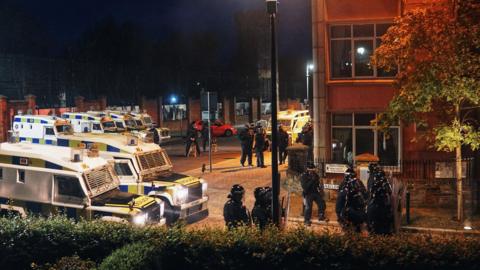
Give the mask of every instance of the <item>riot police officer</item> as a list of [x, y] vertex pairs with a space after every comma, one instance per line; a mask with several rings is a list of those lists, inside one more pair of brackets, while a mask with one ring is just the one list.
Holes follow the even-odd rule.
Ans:
[[323, 184], [320, 179], [319, 175], [315, 171], [315, 167], [311, 162], [307, 166], [306, 171], [301, 175], [300, 180], [303, 191], [304, 204], [305, 208], [304, 217], [304, 221], [305, 225], [310, 226], [311, 224], [311, 219], [313, 203], [314, 201], [317, 205], [318, 209], [318, 220], [325, 220], [325, 211], [326, 205], [324, 199]]
[[393, 214], [391, 200], [392, 190], [383, 170], [377, 168], [373, 174], [371, 186], [370, 191], [370, 196], [367, 207], [367, 221], [369, 232], [375, 234], [388, 234], [392, 233], [393, 229]]
[[254, 224], [258, 226], [262, 231], [268, 224], [272, 223], [272, 200], [271, 202], [272, 196], [272, 191], [271, 187], [258, 187], [254, 190], [255, 202], [254, 206], [252, 210], [252, 217]]
[[228, 194], [229, 200], [225, 203], [223, 212], [224, 218], [226, 225], [229, 229], [231, 229], [244, 225], [250, 226], [251, 222], [250, 215], [248, 209], [243, 205], [243, 201], [245, 190], [241, 185], [236, 184], [232, 186], [229, 196]]
[[350, 230], [352, 229], [357, 232], [361, 232], [362, 225], [366, 220], [366, 215], [365, 208], [368, 195], [362, 182], [356, 178], [356, 174], [351, 167], [346, 172], [343, 181], [339, 187], [339, 192], [337, 197], [336, 208], [337, 219], [344, 230]]

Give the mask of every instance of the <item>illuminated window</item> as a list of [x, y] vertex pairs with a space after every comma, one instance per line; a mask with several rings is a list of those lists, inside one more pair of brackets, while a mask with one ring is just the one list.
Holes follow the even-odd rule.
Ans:
[[373, 113], [350, 113], [348, 114], [332, 114], [332, 121], [331, 142], [332, 156], [332, 162], [339, 163], [352, 164], [355, 156], [366, 153], [378, 156], [382, 165], [393, 166], [397, 165], [400, 158], [400, 126], [392, 126], [387, 133], [375, 130], [375, 127], [370, 125], [371, 121], [377, 116]]
[[330, 26], [330, 62], [331, 78], [337, 79], [344, 78], [364, 78], [387, 77], [394, 77], [396, 74], [396, 70], [386, 71], [382, 69], [378, 69], [370, 64], [370, 59], [375, 49], [379, 47], [381, 43], [381, 36], [385, 34], [387, 30], [391, 25], [390, 23], [381, 23], [377, 24], [357, 24], [335, 25]]

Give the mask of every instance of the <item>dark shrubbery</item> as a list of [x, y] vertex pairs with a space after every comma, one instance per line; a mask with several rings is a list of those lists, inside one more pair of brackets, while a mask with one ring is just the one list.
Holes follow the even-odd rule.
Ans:
[[[151, 265], [161, 266], [161, 269], [477, 269], [480, 261], [480, 243], [476, 238], [436, 237], [421, 235], [398, 235], [391, 237], [372, 236], [366, 237], [355, 235], [317, 234], [307, 230], [300, 229], [287, 232], [280, 232], [273, 228], [263, 233], [253, 230], [240, 230], [233, 232], [218, 230], [204, 230], [194, 231], [174, 230], [167, 233], [164, 241], [151, 244], [146, 249], [149, 255], [143, 256], [148, 261], [142, 261], [143, 268], [136, 268], [132, 266], [130, 269], [151, 269]], [[130, 261], [128, 254], [134, 253], [116, 251], [100, 265], [100, 269], [114, 269], [112, 262]], [[131, 250], [128, 246], [126, 251]]]
[[241, 229], [232, 232], [219, 229], [190, 230], [180, 227], [168, 230], [164, 228], [137, 228], [123, 224], [97, 222], [80, 222], [76, 223], [64, 218], [41, 219], [31, 218], [25, 219], [0, 219], [0, 264], [2, 269], [25, 269], [33, 265], [54, 265], [51, 269], [66, 269], [70, 267], [84, 269], [98, 265], [99, 269], [232, 269], [417, 269], [477, 269], [480, 261], [480, 242], [477, 238], [417, 235], [398, 235], [390, 237], [373, 236], [369, 237], [354, 235], [320, 234], [301, 229], [284, 232], [271, 228], [262, 233], [254, 229]]
[[58, 217], [46, 219], [30, 217], [26, 219], [16, 218], [0, 218], [0, 269], [22, 269], [29, 268], [32, 263], [39, 265], [55, 262], [62, 257], [77, 255], [82, 258], [86, 258], [99, 262], [109, 255], [114, 250], [130, 243], [146, 239], [155, 238], [164, 233], [165, 229], [135, 229], [131, 226], [123, 224], [97, 221], [89, 222], [85, 221], [75, 222], [63, 217]]

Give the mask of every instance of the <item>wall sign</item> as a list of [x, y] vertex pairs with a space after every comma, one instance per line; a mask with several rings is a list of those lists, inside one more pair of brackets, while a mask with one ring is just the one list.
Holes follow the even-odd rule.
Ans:
[[326, 173], [334, 173], [341, 174], [345, 173], [345, 172], [348, 168], [349, 167], [345, 164], [326, 164], [325, 167]]

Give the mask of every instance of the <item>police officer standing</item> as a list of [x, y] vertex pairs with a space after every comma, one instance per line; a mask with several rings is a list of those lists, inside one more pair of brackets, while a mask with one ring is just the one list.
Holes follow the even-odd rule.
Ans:
[[256, 128], [256, 131], [254, 139], [254, 147], [256, 155], [257, 161], [257, 167], [263, 168], [267, 167], [264, 164], [264, 156], [263, 151], [264, 153], [266, 146], [267, 148], [266, 141], [266, 134], [264, 129], [261, 126]]
[[229, 200], [225, 204], [223, 213], [225, 222], [228, 229], [232, 229], [237, 227], [246, 225], [250, 227], [251, 221], [249, 212], [247, 208], [243, 205], [243, 201], [245, 190], [241, 185], [236, 184], [232, 186], [230, 193], [228, 196]]
[[240, 162], [243, 168], [244, 165], [245, 167], [245, 162], [248, 158], [248, 166], [251, 167], [252, 165], [252, 157], [253, 153], [252, 152], [254, 137], [254, 132], [252, 127], [248, 124], [247, 125], [246, 123], [244, 131], [243, 129], [239, 135], [239, 138], [241, 142], [241, 155]]
[[271, 187], [258, 187], [254, 190], [255, 202], [254, 206], [252, 210], [252, 217], [254, 224], [258, 226], [262, 231], [268, 224], [272, 223], [272, 191]]
[[348, 231], [352, 229], [357, 232], [361, 232], [363, 223], [366, 223], [366, 211], [365, 213], [366, 202], [368, 195], [362, 182], [356, 178], [356, 174], [351, 167], [345, 172], [344, 181], [340, 184], [336, 204], [336, 212], [338, 221], [344, 230]]
[[208, 122], [204, 121], [202, 121], [201, 138], [202, 140], [203, 152], [206, 152], [206, 146], [209, 140]]
[[200, 149], [198, 143], [198, 139], [199, 135], [197, 130], [195, 127], [195, 121], [193, 121], [190, 125], [187, 132], [186, 147], [186, 151], [185, 156], [188, 157], [188, 154], [192, 143], [195, 144], [196, 148], [197, 154], [200, 155]]
[[391, 195], [392, 197], [392, 190], [383, 170], [378, 168], [372, 173], [373, 177], [370, 189], [370, 196], [367, 207], [367, 221], [369, 232], [375, 234], [389, 234], [393, 232], [393, 213]]
[[284, 164], [287, 157], [287, 152], [286, 148], [288, 147], [289, 135], [285, 130], [282, 124], [279, 126], [278, 137], [278, 144], [280, 159], [280, 164]]
[[310, 123], [306, 123], [302, 128], [302, 131], [298, 138], [296, 142], [299, 142], [308, 147], [307, 157], [307, 161], [313, 162], [313, 129]]
[[304, 217], [304, 221], [305, 225], [310, 226], [311, 224], [311, 219], [313, 204], [314, 201], [317, 204], [318, 210], [318, 220], [325, 220], [325, 211], [326, 205], [324, 199], [323, 184], [320, 179], [319, 175], [315, 171], [315, 166], [311, 163], [307, 165], [307, 170], [301, 175], [300, 180], [303, 191], [304, 202], [305, 208]]

